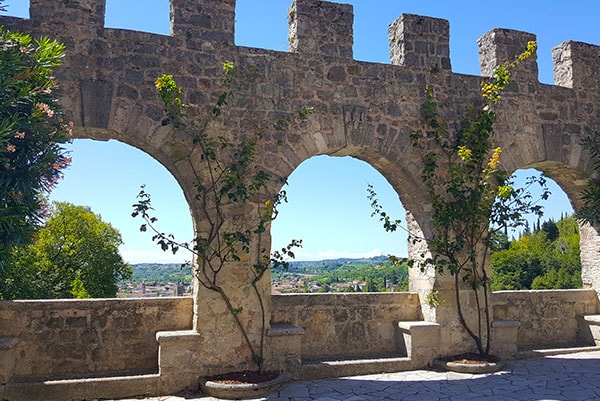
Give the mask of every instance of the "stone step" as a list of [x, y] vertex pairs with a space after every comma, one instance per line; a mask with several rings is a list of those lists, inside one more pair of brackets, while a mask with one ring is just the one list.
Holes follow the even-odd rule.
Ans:
[[303, 360], [300, 375], [300, 380], [308, 380], [326, 378], [361, 375], [385, 373], [411, 370], [416, 368], [414, 361], [407, 357], [403, 356], [385, 356], [381, 357], [367, 357], [358, 359], [317, 359]]
[[540, 349], [524, 350], [520, 351], [515, 355], [515, 359], [539, 358], [545, 356], [559, 355], [575, 353], [580, 352], [587, 352], [600, 351], [600, 346], [576, 346], [572, 347], [566, 347], [556, 348]]
[[7, 384], [4, 389], [4, 394], [0, 394], [0, 399], [15, 401], [30, 401], [34, 400], [55, 401], [94, 399], [119, 398], [133, 396], [157, 394], [160, 382], [160, 374], [145, 374], [147, 375], [105, 377], [62, 380], [47, 380], [40, 382], [12, 382]]

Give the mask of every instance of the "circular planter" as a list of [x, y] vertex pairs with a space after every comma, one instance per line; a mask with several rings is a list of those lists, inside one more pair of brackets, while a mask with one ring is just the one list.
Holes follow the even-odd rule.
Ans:
[[289, 377], [286, 375], [279, 375], [279, 376], [271, 380], [259, 383], [240, 383], [230, 384], [207, 380], [206, 378], [201, 378], [199, 381], [201, 391], [205, 394], [216, 398], [229, 399], [254, 398], [273, 393], [280, 390], [284, 383], [288, 381]]
[[433, 363], [435, 367], [445, 370], [459, 373], [480, 374], [484, 374], [497, 372], [503, 369], [504, 364], [500, 361], [493, 362], [469, 363], [462, 363], [458, 361], [448, 361], [440, 359], [436, 359]]

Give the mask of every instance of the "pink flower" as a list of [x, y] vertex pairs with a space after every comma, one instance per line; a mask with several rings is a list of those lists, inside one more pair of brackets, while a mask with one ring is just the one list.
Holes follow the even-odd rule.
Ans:
[[24, 139], [25, 135], [25, 133], [23, 132], [18, 132], [13, 136], [16, 138], [20, 139]]
[[6, 148], [6, 150], [12, 153], [14, 153], [16, 151], [16, 147], [13, 145], [7, 145]]
[[71, 137], [73, 134], [73, 130], [74, 124], [71, 120], [67, 125], [67, 135]]
[[54, 116], [54, 112], [47, 104], [43, 103], [39, 103], [37, 106], [38, 110], [45, 112], [49, 118], [52, 118]]

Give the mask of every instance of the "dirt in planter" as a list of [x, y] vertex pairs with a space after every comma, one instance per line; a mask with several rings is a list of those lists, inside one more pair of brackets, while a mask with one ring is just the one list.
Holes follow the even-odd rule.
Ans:
[[485, 358], [478, 354], [474, 353], [465, 353], [462, 354], [441, 358], [442, 361], [448, 362], [464, 364], [470, 364], [477, 365], [495, 363], [499, 362], [501, 360], [498, 357], [491, 355]]
[[224, 374], [217, 375], [205, 378], [209, 381], [225, 384], [254, 384], [266, 382], [274, 379], [278, 377], [278, 373], [266, 372], [261, 373], [254, 371], [241, 371], [239, 372], [232, 372]]

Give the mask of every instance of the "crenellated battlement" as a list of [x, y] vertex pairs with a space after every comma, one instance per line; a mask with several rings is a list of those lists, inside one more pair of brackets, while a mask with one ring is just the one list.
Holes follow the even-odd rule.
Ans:
[[[353, 59], [353, 6], [318, 0], [294, 0], [288, 11], [289, 35], [289, 52]], [[442, 19], [402, 13], [388, 28], [391, 64], [408, 67], [451, 71], [451, 60], [449, 46], [449, 21]], [[182, 39], [190, 48], [207, 50], [234, 46], [234, 33], [236, 0], [171, 0], [171, 35]], [[31, 20], [24, 23], [36, 29], [51, 30], [67, 37], [96, 35], [104, 27], [106, 0], [30, 0], [30, 12]], [[553, 49], [555, 80], [556, 85], [572, 88], [600, 87], [597, 77], [600, 66], [600, 46], [578, 42], [566, 41]], [[534, 34], [519, 31], [496, 28], [480, 37], [478, 43], [482, 76], [490, 76], [496, 66], [520, 53], [528, 41], [536, 39]], [[515, 79], [538, 80], [537, 54], [525, 62], [520, 64], [514, 74]]]

